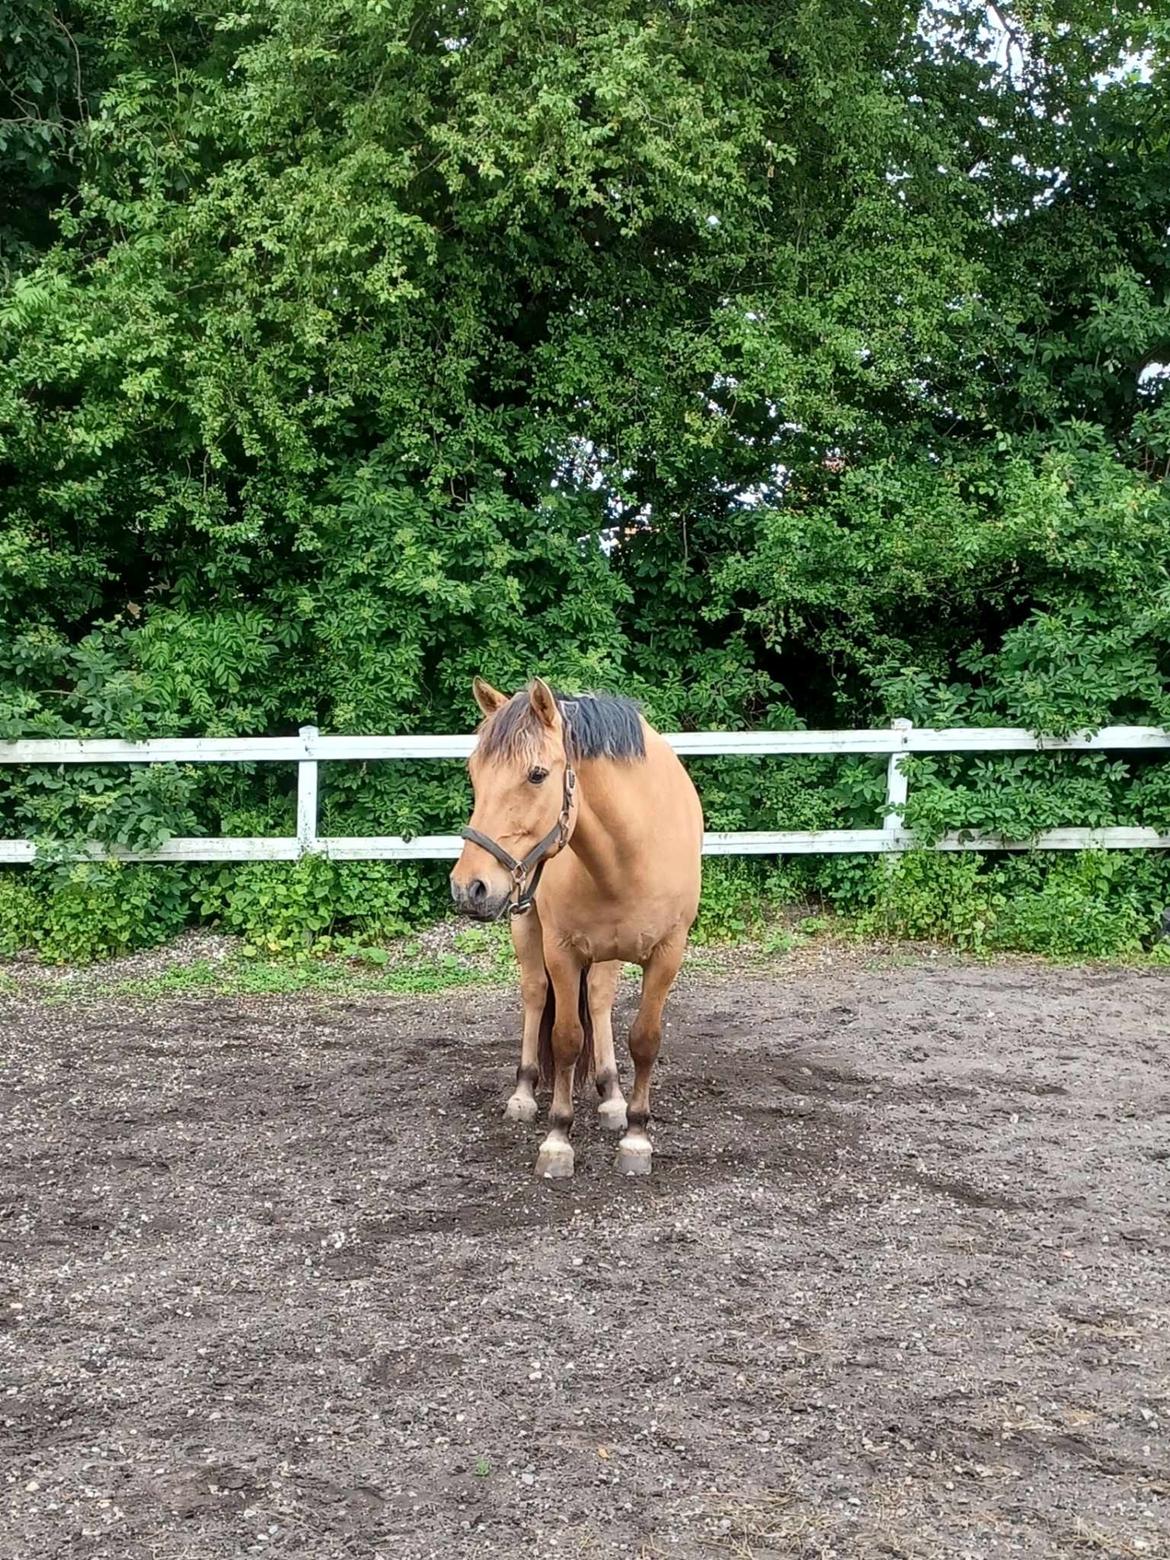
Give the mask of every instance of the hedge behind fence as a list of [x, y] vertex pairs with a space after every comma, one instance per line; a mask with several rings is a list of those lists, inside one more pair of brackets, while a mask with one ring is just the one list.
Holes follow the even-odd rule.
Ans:
[[[232, 13], [182, 0], [13, 0], [0, 25], [0, 735], [146, 735], [467, 729], [473, 672], [509, 687], [538, 670], [569, 687], [620, 687], [669, 728], [981, 721], [1045, 729], [1170, 720], [1170, 413], [1159, 365], [1170, 356], [1170, 31], [1154, 6], [1086, 0], [999, 7], [820, 0], [491, 0], [260, 0]], [[146, 843], [167, 833], [287, 830], [292, 775], [267, 769], [0, 771], [0, 827], [12, 834]], [[1089, 757], [920, 761], [912, 792], [921, 827], [1170, 822], [1170, 765]], [[796, 760], [696, 764], [712, 827], [873, 824], [881, 766]], [[325, 825], [341, 833], [448, 829], [465, 804], [459, 766], [329, 766]], [[214, 880], [138, 873], [143, 932], [199, 915], [232, 917]], [[406, 867], [387, 877], [385, 916], [428, 911], [441, 873]], [[100, 892], [57, 872], [48, 886], [4, 887], [10, 906]], [[615, 525], [631, 533], [608, 557], [595, 539]], [[852, 868], [810, 865], [822, 887]]]

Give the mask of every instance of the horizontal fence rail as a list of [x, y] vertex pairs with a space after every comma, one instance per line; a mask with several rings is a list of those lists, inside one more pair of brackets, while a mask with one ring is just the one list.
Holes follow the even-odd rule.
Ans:
[[[1120, 725], [1101, 728], [1094, 733], [1063, 738], [1033, 734], [1021, 728], [976, 727], [916, 728], [909, 722], [895, 722], [888, 728], [857, 730], [819, 730], [667, 733], [664, 738], [682, 756], [744, 756], [898, 754], [953, 752], [1090, 752], [1117, 749], [1170, 749], [1170, 732], [1155, 727]], [[474, 735], [324, 736], [307, 726], [296, 736], [255, 738], [158, 738], [140, 742], [95, 738], [0, 741], [0, 764], [79, 764], [338, 761], [467, 758], [476, 748]]]
[[[471, 735], [322, 736], [315, 727], [303, 727], [296, 736], [269, 738], [158, 738], [138, 743], [109, 739], [34, 739], [0, 742], [0, 765], [284, 762], [298, 765], [296, 835], [256, 837], [173, 837], [152, 850], [135, 851], [93, 844], [72, 852], [73, 859], [116, 857], [135, 862], [184, 862], [293, 861], [314, 852], [336, 860], [436, 860], [457, 858], [464, 845], [459, 835], [381, 836], [319, 836], [318, 831], [318, 766], [320, 762], [464, 759], [475, 749]], [[860, 730], [671, 733], [665, 739], [682, 756], [887, 755], [885, 818], [880, 828], [819, 831], [715, 831], [704, 834], [705, 855], [905, 852], [921, 844], [902, 825], [908, 783], [900, 759], [915, 753], [1035, 753], [1170, 750], [1170, 732], [1155, 727], [1115, 726], [1065, 738], [1037, 735], [1020, 728], [918, 728], [900, 719], [887, 728]], [[951, 832], [926, 846], [935, 850], [1052, 850], [1168, 848], [1170, 836], [1145, 827], [1053, 828], [1021, 841], [976, 831]], [[29, 864], [37, 858], [35, 841], [0, 839], [0, 864]]]

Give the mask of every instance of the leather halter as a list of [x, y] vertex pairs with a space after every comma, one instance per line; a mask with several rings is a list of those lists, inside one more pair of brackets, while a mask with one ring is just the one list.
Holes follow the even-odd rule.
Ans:
[[577, 776], [570, 760], [570, 727], [562, 715], [565, 755], [562, 807], [556, 825], [522, 858], [516, 858], [495, 840], [468, 826], [461, 831], [461, 837], [483, 848], [510, 872], [514, 898], [510, 897], [496, 917], [500, 919], [505, 913], [510, 917], [524, 914], [532, 908], [535, 896], [546, 862], [569, 842], [570, 820]]

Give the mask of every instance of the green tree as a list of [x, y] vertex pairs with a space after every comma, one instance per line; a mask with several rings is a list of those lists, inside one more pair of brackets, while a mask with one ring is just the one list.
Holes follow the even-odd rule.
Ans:
[[[0, 25], [15, 58], [0, 150], [8, 266], [0, 293], [0, 734], [278, 732], [306, 720], [354, 732], [466, 726], [471, 672], [508, 684], [540, 669], [567, 684], [624, 686], [667, 725], [838, 723], [904, 714], [1049, 726], [1166, 718], [1169, 411], [1157, 366], [1170, 351], [1168, 29], [1154, 4], [1042, 0], [1024, 7], [819, 0], [576, 0], [266, 0], [226, 13], [181, 0], [19, 0]], [[0, 777], [0, 812], [14, 830], [126, 840], [177, 828], [271, 827], [288, 815], [288, 776], [173, 775], [151, 782], [79, 771]], [[461, 805], [461, 776], [386, 768], [330, 781], [335, 827], [441, 827]], [[704, 768], [714, 820], [773, 819], [800, 798], [765, 765]], [[821, 775], [819, 805], [852, 819], [871, 789], [832, 770]], [[1107, 791], [1122, 818], [1158, 799], [1116, 775]], [[591, 539], [610, 526], [631, 532], [608, 557]]]

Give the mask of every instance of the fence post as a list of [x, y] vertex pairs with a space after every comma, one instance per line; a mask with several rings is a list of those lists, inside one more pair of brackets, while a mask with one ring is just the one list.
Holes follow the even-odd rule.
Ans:
[[[886, 811], [883, 822], [883, 831], [889, 837], [897, 836], [903, 827], [903, 821], [899, 810], [905, 807], [908, 790], [908, 780], [902, 769], [902, 752], [898, 750], [890, 754], [887, 767], [887, 782]], [[913, 726], [912, 720], [896, 719], [891, 722], [892, 729], [898, 732], [909, 732]], [[895, 848], [891, 844], [887, 849]]]
[[[318, 850], [317, 818], [318, 796], [318, 765], [315, 759], [306, 757], [297, 764], [297, 846], [298, 858]], [[303, 726], [298, 730], [307, 755], [313, 752], [319, 732], [316, 726]]]

